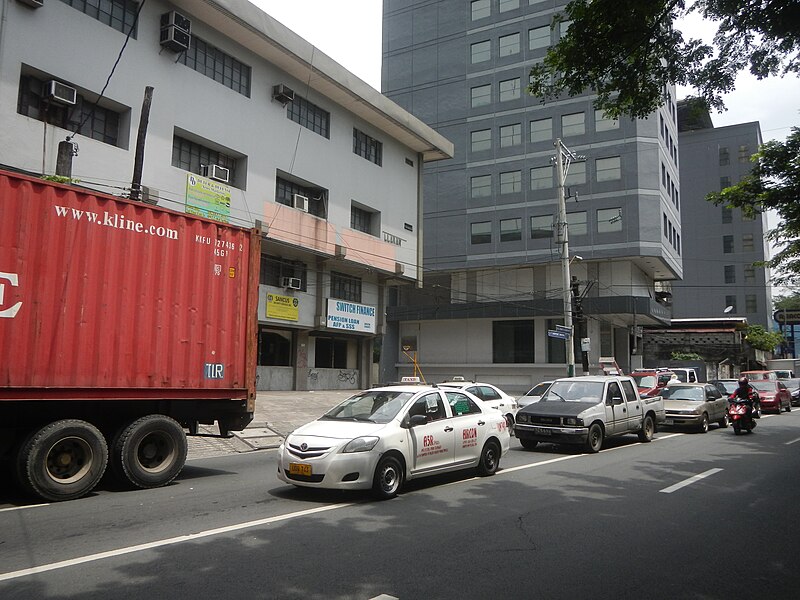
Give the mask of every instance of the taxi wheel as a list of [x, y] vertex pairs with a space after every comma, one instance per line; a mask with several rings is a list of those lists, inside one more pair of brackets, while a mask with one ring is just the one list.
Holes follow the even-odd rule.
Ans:
[[373, 486], [373, 493], [375, 497], [381, 500], [390, 499], [397, 495], [403, 483], [404, 473], [401, 462], [396, 457], [389, 455], [382, 458], [377, 465], [374, 477]]
[[480, 476], [490, 476], [495, 474], [499, 467], [501, 451], [498, 442], [491, 440], [485, 444], [481, 454], [477, 470]]

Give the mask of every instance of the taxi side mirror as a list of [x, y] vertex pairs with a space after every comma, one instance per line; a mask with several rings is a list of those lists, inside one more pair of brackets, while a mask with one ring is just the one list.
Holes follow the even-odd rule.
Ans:
[[409, 427], [413, 428], [414, 427], [427, 424], [428, 420], [427, 416], [423, 415], [412, 415], [409, 420]]

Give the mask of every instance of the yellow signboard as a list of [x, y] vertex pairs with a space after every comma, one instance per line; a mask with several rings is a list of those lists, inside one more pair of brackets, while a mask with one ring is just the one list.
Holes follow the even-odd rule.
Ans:
[[227, 185], [188, 172], [187, 176], [186, 199], [186, 212], [226, 223], [229, 222], [231, 198], [231, 188]]
[[266, 313], [267, 318], [273, 318], [294, 321], [298, 321], [299, 315], [299, 300], [294, 297], [272, 294], [267, 294]]

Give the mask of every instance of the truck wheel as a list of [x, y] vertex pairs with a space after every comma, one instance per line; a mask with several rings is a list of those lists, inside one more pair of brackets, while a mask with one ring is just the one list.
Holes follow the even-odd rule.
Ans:
[[538, 442], [539, 441], [525, 438], [519, 438], [520, 444], [526, 449], [533, 449], [537, 447], [538, 443]]
[[59, 501], [76, 499], [90, 492], [101, 479], [106, 469], [108, 458], [108, 448], [102, 433], [88, 422], [74, 419], [67, 419], [51, 423], [30, 434], [20, 447], [17, 455], [16, 466], [18, 479], [23, 488], [49, 501]]
[[[643, 422], [642, 427], [638, 434], [639, 441], [643, 443], [647, 443], [652, 441], [654, 433], [654, 422], [652, 416], [646, 415]], [[707, 425], [707, 418], [706, 423]]]
[[590, 426], [586, 442], [587, 450], [591, 453], [598, 453], [603, 444], [604, 436], [602, 428], [599, 424], [595, 423]]
[[396, 496], [402, 486], [404, 475], [403, 465], [395, 456], [389, 455], [381, 458], [376, 468], [373, 483], [373, 493], [375, 497], [381, 500], [391, 499]]
[[478, 476], [490, 476], [495, 474], [499, 467], [501, 451], [499, 444], [495, 440], [490, 440], [484, 445], [477, 468]]
[[173, 480], [184, 466], [188, 450], [188, 444], [183, 428], [172, 418], [162, 415], [147, 415], [136, 420], [123, 429], [113, 442], [112, 457], [117, 472], [123, 473], [126, 479], [135, 486], [141, 488], [151, 488], [165, 485]]

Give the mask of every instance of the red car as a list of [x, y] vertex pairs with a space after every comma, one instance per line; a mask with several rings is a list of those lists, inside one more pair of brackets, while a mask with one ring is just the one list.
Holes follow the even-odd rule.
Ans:
[[634, 380], [638, 388], [640, 395], [658, 395], [670, 380], [673, 374], [673, 371], [658, 370], [654, 369], [652, 370], [636, 370], [630, 375]]
[[791, 412], [791, 394], [782, 382], [774, 380], [757, 380], [755, 381], [750, 381], [750, 385], [756, 390], [760, 398], [760, 403], [762, 411], [771, 410], [775, 411], [779, 414], [784, 410]]

